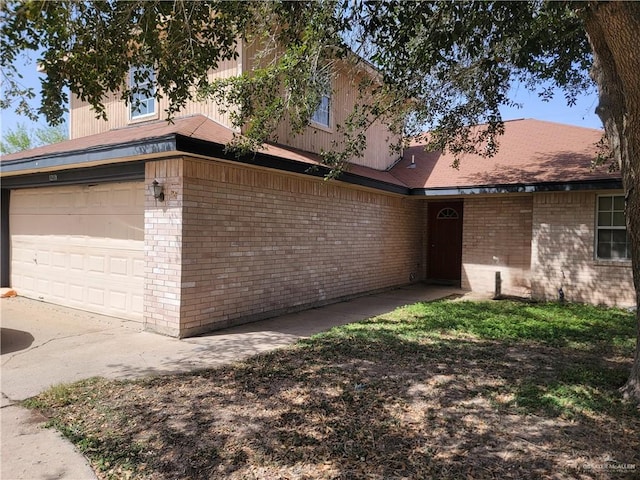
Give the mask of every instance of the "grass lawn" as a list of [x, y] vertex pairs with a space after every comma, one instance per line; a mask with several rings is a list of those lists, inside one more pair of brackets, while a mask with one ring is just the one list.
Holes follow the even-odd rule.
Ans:
[[628, 375], [635, 343], [635, 318], [629, 312], [579, 305], [529, 304], [513, 302], [442, 301], [407, 306], [364, 322], [339, 327], [286, 348], [225, 367], [174, 376], [163, 376], [134, 381], [88, 380], [71, 385], [58, 386], [24, 403], [41, 411], [86, 454], [100, 478], [181, 479], [541, 479], [640, 478], [640, 410], [621, 402], [618, 390]]

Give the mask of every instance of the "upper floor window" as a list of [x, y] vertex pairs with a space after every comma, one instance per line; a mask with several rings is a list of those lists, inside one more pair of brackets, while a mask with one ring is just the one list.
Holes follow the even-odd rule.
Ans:
[[311, 121], [319, 125], [326, 127], [330, 127], [330, 93], [322, 95], [320, 103], [318, 107], [311, 117]]
[[597, 200], [596, 253], [598, 259], [626, 260], [631, 258], [630, 244], [627, 232], [624, 212], [625, 208], [624, 195], [607, 195], [605, 196], [599, 196]]
[[132, 120], [154, 115], [156, 111], [155, 86], [155, 73], [153, 69], [149, 67], [132, 67], [129, 73], [129, 88], [136, 88], [144, 90], [133, 94], [130, 106], [130, 117]]

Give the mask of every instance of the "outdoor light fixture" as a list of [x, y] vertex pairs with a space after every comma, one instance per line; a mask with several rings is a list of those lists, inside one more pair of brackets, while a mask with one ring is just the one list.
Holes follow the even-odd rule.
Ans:
[[155, 199], [160, 201], [164, 201], [164, 197], [163, 186], [156, 181], [158, 180], [154, 180], [152, 183], [153, 195]]

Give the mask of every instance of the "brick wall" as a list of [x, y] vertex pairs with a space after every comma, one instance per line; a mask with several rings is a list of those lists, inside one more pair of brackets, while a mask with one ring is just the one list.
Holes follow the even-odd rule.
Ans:
[[[417, 281], [423, 279], [423, 202], [307, 177], [283, 174], [272, 171], [185, 157], [181, 162], [157, 162], [147, 172], [147, 183], [152, 181], [152, 169], [158, 177], [166, 164], [168, 178], [164, 180], [170, 191], [165, 205], [156, 207], [153, 198], [148, 200], [145, 245], [154, 256], [148, 263], [147, 325], [149, 329], [178, 336], [187, 336], [213, 329], [325, 303], [366, 292], [409, 283], [412, 273]], [[155, 311], [166, 307], [167, 319], [151, 320]], [[184, 174], [181, 180], [173, 175], [182, 169]], [[174, 330], [179, 316], [179, 334]]]
[[[145, 269], [144, 300], [144, 329], [172, 336], [180, 336], [181, 305], [182, 251], [182, 158], [177, 158], [146, 163], [144, 231]], [[164, 186], [165, 202], [155, 200], [150, 189], [151, 182], [156, 179]]]
[[634, 289], [630, 262], [594, 260], [596, 192], [586, 192], [568, 193], [554, 193], [536, 194], [534, 198], [532, 256], [532, 293], [534, 297], [544, 299], [558, 299], [558, 289], [562, 287], [568, 301], [599, 304], [627, 306], [635, 304]]
[[[144, 319], [145, 329], [173, 336], [185, 336], [333, 301], [425, 278], [426, 202], [308, 177], [187, 157], [151, 162], [146, 167], [146, 186], [156, 179], [165, 186], [165, 202], [156, 201], [147, 187], [145, 213], [145, 268]], [[613, 305], [633, 305], [635, 300], [630, 262], [594, 261], [595, 192], [561, 193], [464, 198], [462, 288], [492, 295], [496, 270], [502, 272], [502, 293], [554, 300], [560, 285], [568, 300]]]
[[510, 196], [475, 198], [464, 198], [464, 207], [462, 277], [462, 288], [485, 294], [493, 294], [495, 290], [495, 272], [500, 271], [502, 280], [502, 293], [508, 295], [529, 296], [530, 290], [531, 228], [532, 222], [532, 196]]

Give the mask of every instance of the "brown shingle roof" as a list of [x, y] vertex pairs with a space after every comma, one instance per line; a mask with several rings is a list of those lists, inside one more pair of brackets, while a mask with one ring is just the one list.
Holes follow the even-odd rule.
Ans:
[[[85, 151], [108, 150], [123, 145], [139, 142], [151, 142], [167, 137], [179, 136], [220, 145], [227, 145], [233, 139], [233, 131], [202, 115], [176, 118], [172, 124], [162, 120], [112, 130], [102, 133], [61, 142], [0, 157], [0, 161], [5, 164], [27, 162], [33, 164], [35, 160], [55, 156], [64, 156], [65, 159], [57, 163], [58, 168], [81, 168], [86, 157], [71, 154]], [[322, 161], [318, 155], [275, 144], [265, 144], [258, 153], [311, 166], [322, 166]], [[404, 184], [390, 173], [352, 164], [349, 169], [350, 174], [388, 183], [395, 186], [406, 188]], [[102, 157], [110, 163], [125, 161], [115, 155], [109, 162], [107, 154]], [[131, 159], [129, 152], [127, 159]]]
[[97, 134], [64, 141], [12, 154], [0, 156], [0, 160], [9, 161], [79, 151], [91, 148], [106, 147], [150, 139], [159, 138], [169, 135], [177, 134], [189, 137], [197, 136], [203, 140], [225, 143], [232, 139], [232, 131], [223, 126], [212, 121], [201, 115], [177, 118], [172, 125], [164, 120], [147, 123], [111, 130], [107, 132]]
[[[465, 155], [461, 156], [458, 170], [451, 167], [454, 160], [453, 155], [439, 152], [425, 152], [422, 144], [413, 145], [404, 151], [403, 159], [390, 171], [394, 176], [412, 188], [443, 188], [546, 183], [551, 182], [585, 181], [621, 178], [619, 172], [609, 173], [607, 165], [591, 169], [591, 163], [596, 157], [596, 144], [602, 137], [604, 131], [529, 119], [505, 121], [505, 133], [498, 138], [499, 151], [492, 157], [487, 158], [476, 155]], [[415, 168], [406, 168], [410, 165], [412, 156], [415, 158]]]
[[[584, 181], [612, 179], [620, 179], [619, 173], [609, 173], [606, 166], [591, 169], [591, 163], [596, 155], [596, 142], [602, 138], [602, 131], [535, 120], [528, 119], [505, 122], [505, 134], [499, 138], [499, 151], [494, 157], [488, 158], [471, 155], [462, 156], [458, 170], [451, 167], [453, 155], [436, 152], [425, 152], [423, 144], [415, 144], [405, 150], [403, 159], [389, 171], [380, 171], [356, 165], [349, 166], [349, 174], [404, 188], [424, 189], [505, 185], [534, 184], [553, 182]], [[172, 125], [163, 120], [114, 130], [99, 134], [66, 141], [26, 151], [0, 157], [2, 163], [23, 162], [34, 164], [30, 159], [46, 158], [50, 156], [61, 156], [57, 168], [81, 168], [83, 160], [73, 160], [73, 153], [104, 149], [137, 142], [151, 142], [164, 138], [180, 136], [224, 146], [233, 138], [233, 131], [201, 115], [176, 118]], [[301, 164], [322, 165], [321, 158], [317, 155], [278, 145], [267, 144], [259, 153]], [[415, 160], [416, 168], [407, 168], [413, 156]], [[125, 160], [113, 157], [112, 163]]]

